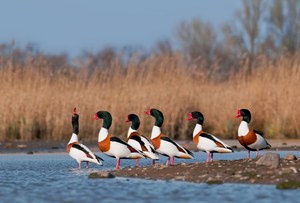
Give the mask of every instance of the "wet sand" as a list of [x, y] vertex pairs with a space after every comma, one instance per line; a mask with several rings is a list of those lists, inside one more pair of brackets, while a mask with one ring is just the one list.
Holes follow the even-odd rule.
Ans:
[[114, 175], [118, 177], [128, 177], [149, 179], [156, 180], [170, 180], [185, 181], [199, 183], [216, 183], [214, 184], [223, 183], [247, 183], [270, 184], [277, 184], [282, 182], [293, 181], [300, 182], [300, 160], [298, 156], [298, 160], [292, 160], [280, 159], [278, 168], [272, 168], [269, 166], [259, 165], [255, 164], [258, 159], [224, 160], [214, 161], [210, 163], [193, 163], [189, 164], [183, 163], [172, 166], [167, 166], [160, 164], [154, 166], [124, 168], [124, 169], [109, 171]]
[[[269, 166], [259, 165], [256, 164], [259, 158], [250, 160], [246, 159], [234, 160], [220, 160], [209, 163], [183, 163], [172, 166], [166, 166], [162, 164], [158, 164], [155, 166], [150, 166], [135, 168], [126, 168], [119, 170], [110, 171], [113, 175], [121, 177], [131, 177], [158, 180], [170, 180], [185, 181], [197, 183], [209, 183], [213, 184], [228, 183], [246, 183], [269, 184], [276, 184], [284, 182], [294, 181], [300, 183], [300, 157], [296, 160], [287, 160], [284, 158], [279, 159], [279, 165], [276, 169]], [[296, 151], [300, 150], [300, 139], [286, 140], [279, 139], [277, 140], [269, 140], [272, 146], [272, 150], [279, 151], [289, 150]], [[228, 145], [232, 146], [235, 151], [246, 150], [235, 140], [225, 140]], [[192, 151], [197, 151], [197, 150], [192, 142], [181, 143], [181, 144]]]

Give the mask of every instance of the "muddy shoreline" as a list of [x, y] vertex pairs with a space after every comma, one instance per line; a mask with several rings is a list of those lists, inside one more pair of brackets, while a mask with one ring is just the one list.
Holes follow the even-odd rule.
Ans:
[[258, 159], [222, 160], [214, 161], [211, 163], [183, 163], [172, 166], [166, 166], [162, 164], [158, 164], [154, 166], [136, 167], [130, 167], [117, 170], [108, 171], [118, 177], [140, 178], [154, 180], [167, 180], [184, 181], [198, 183], [208, 183], [212, 184], [231, 183], [273, 184], [278, 184], [284, 182], [295, 181], [300, 183], [300, 160], [298, 156], [298, 160], [288, 160], [282, 157], [279, 161], [279, 166], [275, 168], [268, 166], [257, 164]]

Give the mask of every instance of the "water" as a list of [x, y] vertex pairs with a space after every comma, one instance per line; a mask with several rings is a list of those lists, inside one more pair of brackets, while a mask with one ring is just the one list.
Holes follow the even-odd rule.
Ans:
[[[0, 155], [0, 202], [18, 202], [23, 203], [28, 202], [32, 203], [37, 202], [129, 202], [208, 202], [293, 202], [298, 202], [300, 195], [300, 190], [294, 190], [283, 191], [275, 189], [275, 186], [269, 185], [229, 184], [216, 185], [198, 184], [175, 181], [156, 181], [124, 178], [106, 179], [88, 179], [89, 173], [101, 170], [105, 170], [114, 168], [115, 163], [114, 159], [101, 155], [105, 159], [104, 166], [98, 166], [90, 163], [90, 169], [84, 169], [78, 171], [76, 162], [66, 154], [39, 154], [29, 155], [11, 154], [9, 155]], [[238, 159], [246, 157], [247, 153], [244, 151], [231, 154], [216, 155], [214, 159]], [[195, 153], [196, 160], [188, 160], [184, 162], [204, 161], [206, 157], [204, 153]], [[122, 160], [121, 165], [122, 167], [134, 165], [135, 162], [130, 160]], [[150, 160], [142, 160], [141, 165], [150, 164]], [[281, 158], [289, 151], [280, 152]], [[291, 152], [299, 156], [300, 152]], [[162, 158], [161, 163], [167, 159]]]

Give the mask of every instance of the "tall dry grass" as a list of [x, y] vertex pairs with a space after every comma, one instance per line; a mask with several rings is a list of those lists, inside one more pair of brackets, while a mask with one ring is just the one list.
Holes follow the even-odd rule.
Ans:
[[0, 63], [0, 140], [30, 140], [34, 139], [55, 140], [68, 140], [72, 132], [71, 123], [71, 111], [76, 105], [80, 115], [80, 137], [85, 140], [96, 140], [102, 121], [93, 121], [93, 114], [99, 110], [109, 110], [114, 118], [111, 131], [114, 135], [125, 137], [129, 126], [124, 121], [127, 114], [132, 113], [139, 114], [141, 121], [141, 132], [149, 137], [154, 119], [143, 113], [148, 107], [161, 109], [165, 116], [165, 122], [162, 128], [166, 135], [180, 139], [190, 139], [195, 123], [186, 121], [189, 111], [201, 111], [205, 117], [204, 129], [222, 138], [235, 138], [240, 120], [234, 118], [237, 108], [249, 108], [252, 113], [252, 119], [251, 126], [264, 131], [267, 137], [275, 138], [290, 137], [300, 137], [300, 62], [298, 58], [282, 58], [273, 63], [263, 58], [256, 58], [256, 66], [251, 77], [245, 79], [243, 72], [232, 74], [230, 79], [219, 82], [209, 79], [203, 68], [184, 63], [179, 54], [172, 56], [152, 56], [140, 63], [129, 61], [126, 68], [122, 67], [116, 60], [110, 69], [99, 68], [90, 75], [86, 67], [81, 67], [77, 69], [64, 68], [53, 71], [43, 59], [28, 60], [23, 64], [15, 64], [8, 60]]

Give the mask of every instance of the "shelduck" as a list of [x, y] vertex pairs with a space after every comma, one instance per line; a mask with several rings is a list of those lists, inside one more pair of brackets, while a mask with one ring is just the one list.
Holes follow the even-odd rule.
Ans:
[[103, 165], [102, 164], [103, 159], [96, 155], [97, 154], [92, 153], [90, 149], [89, 149], [84, 145], [80, 143], [79, 143], [78, 139], [79, 127], [79, 116], [76, 111], [76, 109], [75, 107], [73, 111], [72, 120], [73, 132], [70, 140], [68, 144], [66, 149], [70, 156], [78, 162], [78, 168], [81, 169], [81, 162], [86, 162], [86, 166], [88, 169], [88, 163], [91, 162], [99, 165]]
[[143, 153], [140, 151], [131, 146], [127, 143], [116, 137], [112, 137], [108, 132], [112, 122], [112, 117], [110, 113], [106, 111], [98, 111], [94, 116], [94, 120], [103, 119], [103, 123], [102, 127], [99, 132], [98, 139], [98, 146], [101, 152], [102, 152], [108, 156], [116, 158], [116, 169], [120, 169], [120, 159], [135, 159], [144, 158]]
[[[147, 158], [153, 159], [153, 164], [156, 162], [154, 161], [159, 159], [159, 157], [154, 148], [154, 147], [147, 138], [139, 134], [138, 129], [140, 125], [140, 121], [139, 117], [135, 114], [129, 114], [126, 119], [125, 122], [131, 122], [131, 125], [128, 130], [127, 137], [127, 143], [134, 147], [134, 148], [139, 150], [143, 152]], [[136, 166], [140, 165], [139, 164], [139, 159], [136, 159]]]
[[249, 128], [249, 124], [251, 120], [251, 114], [249, 110], [247, 109], [239, 109], [237, 112], [236, 118], [242, 117], [243, 118], [239, 126], [238, 131], [238, 136], [237, 138], [240, 144], [245, 147], [248, 151], [248, 159], [250, 159], [250, 151], [256, 151], [256, 157], [258, 157], [259, 151], [260, 150], [271, 148], [271, 146], [266, 140], [264, 137], [263, 133], [256, 130], [253, 130]]
[[199, 150], [203, 151], [207, 153], [207, 157], [206, 162], [210, 162], [213, 161], [213, 153], [229, 153], [233, 152], [232, 148], [231, 148], [226, 144], [216, 137], [215, 136], [205, 132], [203, 132], [202, 126], [204, 122], [204, 117], [202, 113], [197, 111], [196, 111], [189, 113], [189, 118], [188, 116], [187, 120], [197, 119], [197, 123], [194, 129], [193, 134], [193, 141]]
[[150, 109], [144, 113], [148, 114], [146, 115], [152, 115], [155, 119], [155, 123], [152, 130], [151, 137], [151, 141], [156, 151], [162, 155], [167, 156], [168, 158], [166, 165], [170, 165], [169, 164], [171, 158], [172, 160], [171, 164], [174, 165], [174, 157], [178, 158], [191, 159], [193, 158], [193, 153], [188, 150], [180, 145], [169, 137], [165, 137], [161, 132], [161, 127], [163, 123], [164, 119], [163, 113], [156, 109]]

